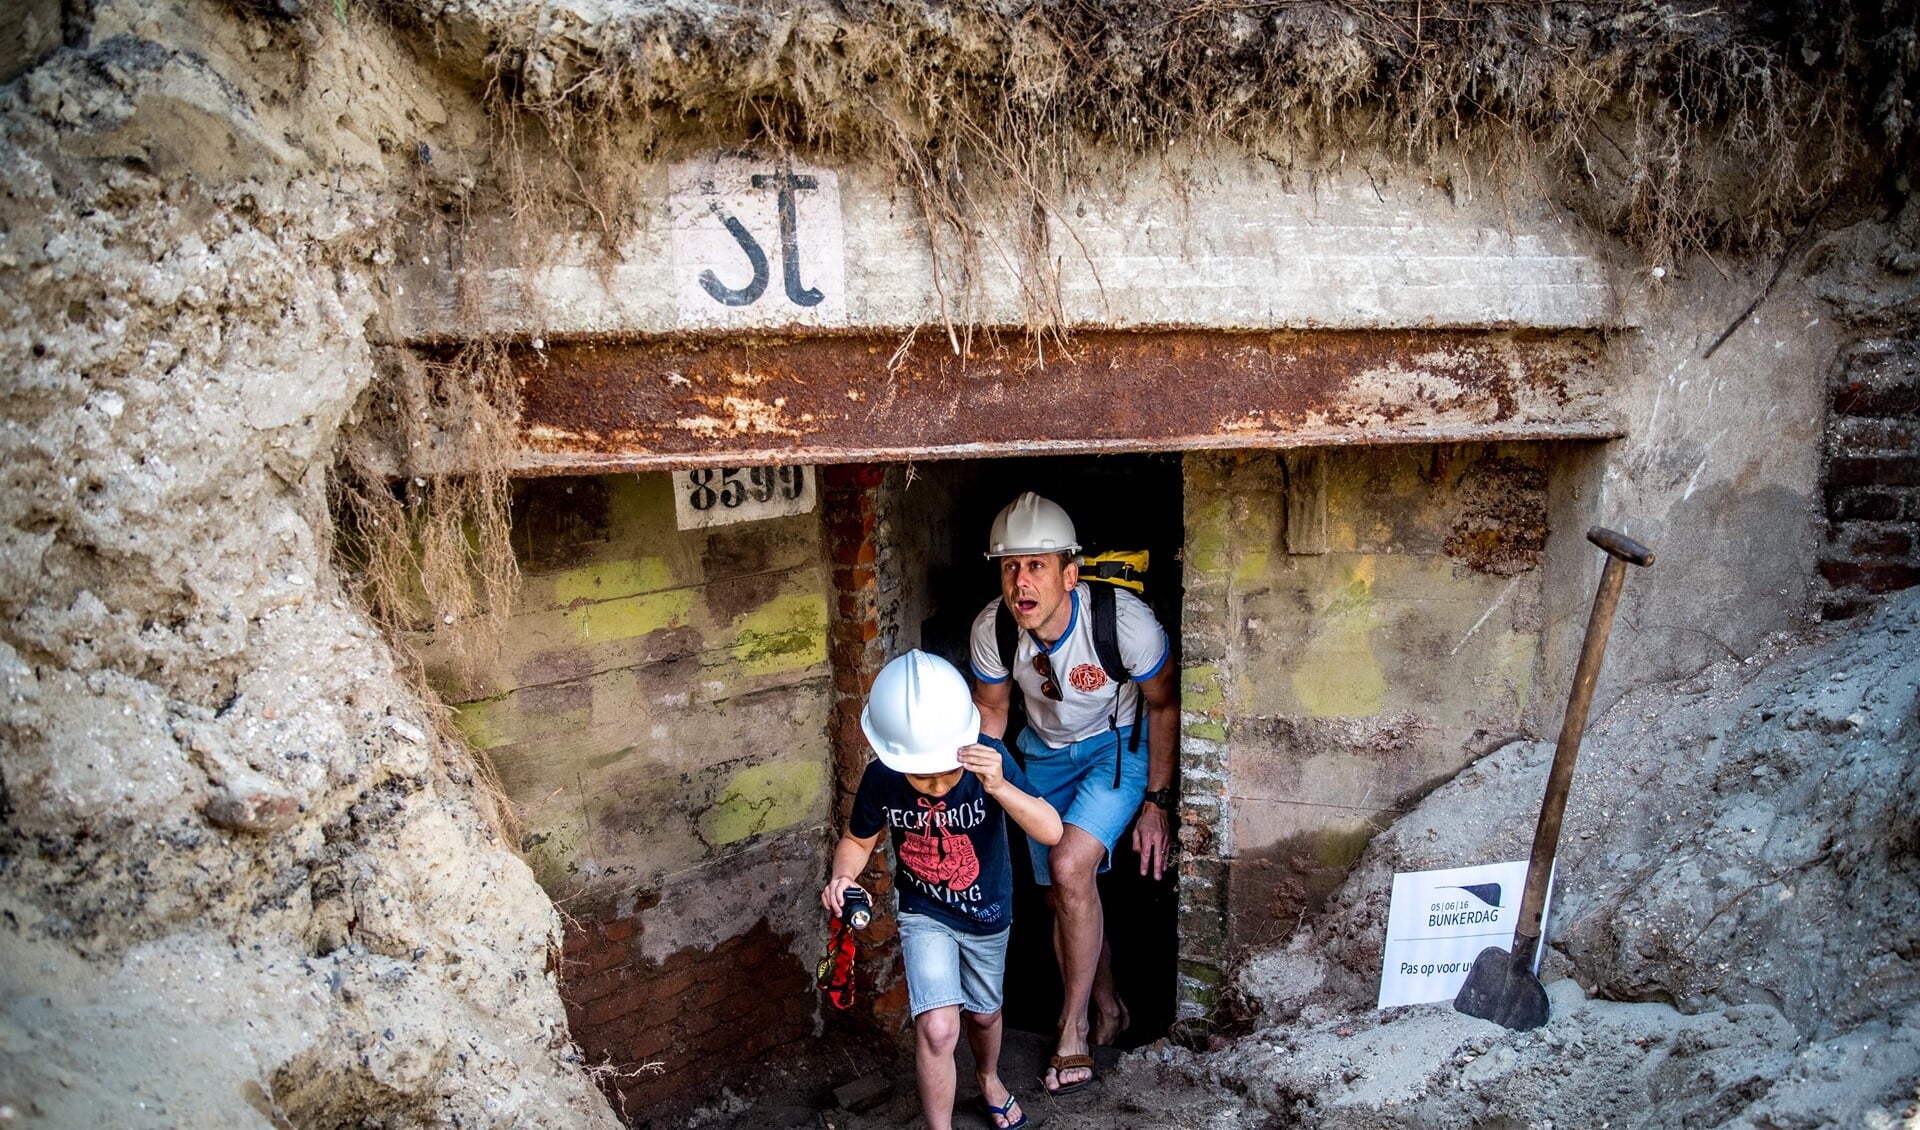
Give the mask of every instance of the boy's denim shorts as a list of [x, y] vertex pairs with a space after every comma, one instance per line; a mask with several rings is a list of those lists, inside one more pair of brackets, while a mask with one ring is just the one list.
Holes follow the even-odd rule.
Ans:
[[[1025, 756], [1025, 773], [1037, 792], [1060, 813], [1063, 821], [1093, 835], [1107, 850], [1097, 870], [1103, 873], [1110, 869], [1112, 848], [1137, 815], [1145, 793], [1148, 767], [1145, 734], [1137, 750], [1128, 754], [1124, 748], [1134, 726], [1126, 726], [1115, 733], [1110, 730], [1058, 749], [1047, 746], [1031, 729], [1022, 730], [1016, 742]], [[1051, 885], [1050, 848], [1028, 837], [1035, 881], [1042, 886]], [[1121, 759], [1120, 785], [1114, 786], [1114, 759], [1117, 751]]]
[[902, 910], [898, 915], [903, 962], [908, 985], [911, 1014], [915, 1017], [928, 1010], [956, 1004], [967, 1012], [989, 1015], [1001, 1009], [1009, 929], [986, 935], [969, 934], [953, 928], [931, 916]]

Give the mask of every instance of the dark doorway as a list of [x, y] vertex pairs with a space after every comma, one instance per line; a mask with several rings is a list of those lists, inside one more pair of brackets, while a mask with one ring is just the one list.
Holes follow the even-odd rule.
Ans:
[[[968, 670], [968, 632], [975, 616], [1000, 594], [995, 569], [983, 556], [991, 523], [998, 510], [1024, 490], [1033, 490], [1065, 507], [1087, 552], [1143, 548], [1151, 554], [1145, 597], [1171, 638], [1176, 669], [1180, 659], [1181, 553], [1184, 538], [1182, 461], [1177, 452], [943, 462], [916, 465], [902, 501], [902, 521], [917, 527], [914, 538], [926, 547], [921, 646]], [[1115, 1043], [1123, 1048], [1143, 1045], [1167, 1033], [1174, 1019], [1177, 942], [1177, 899], [1172, 872], [1159, 881], [1140, 877], [1138, 858], [1123, 835], [1101, 887], [1118, 991], [1131, 1013], [1131, 1026]], [[1052, 947], [1052, 917], [1022, 845], [1015, 845], [1015, 917], [1006, 984], [1005, 1020], [1013, 1028], [1052, 1034], [1060, 1008], [1061, 986]]]

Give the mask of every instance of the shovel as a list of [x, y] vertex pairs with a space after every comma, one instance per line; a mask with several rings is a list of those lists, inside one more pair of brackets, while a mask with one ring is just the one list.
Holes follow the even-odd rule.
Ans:
[[1489, 1020], [1516, 1031], [1529, 1031], [1546, 1023], [1549, 1010], [1545, 991], [1533, 970], [1540, 941], [1542, 913], [1575, 762], [1628, 564], [1651, 566], [1655, 553], [1624, 535], [1595, 526], [1585, 536], [1609, 555], [1594, 602], [1536, 828], [1511, 955], [1497, 946], [1481, 950], [1453, 1003], [1457, 1011]]

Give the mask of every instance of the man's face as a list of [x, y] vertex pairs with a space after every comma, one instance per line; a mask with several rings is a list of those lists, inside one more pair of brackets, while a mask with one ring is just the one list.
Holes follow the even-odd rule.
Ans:
[[1020, 628], [1037, 632], [1051, 642], [1064, 633], [1071, 619], [1069, 595], [1077, 584], [1079, 568], [1062, 554], [1027, 555], [998, 558], [1003, 599]]

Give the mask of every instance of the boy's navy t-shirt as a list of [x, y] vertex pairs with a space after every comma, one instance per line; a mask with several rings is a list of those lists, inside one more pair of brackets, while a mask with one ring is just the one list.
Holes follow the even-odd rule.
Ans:
[[[900, 909], [932, 916], [965, 933], [985, 935], [1005, 930], [1010, 924], [1012, 908], [1012, 874], [1004, 809], [987, 794], [975, 774], [963, 771], [959, 783], [943, 797], [933, 798], [915, 790], [903, 775], [875, 761], [868, 764], [856, 795], [848, 831], [861, 840], [890, 828]], [[1037, 795], [1003, 743], [982, 735], [979, 742], [1001, 752], [1003, 777], [1029, 795]]]

